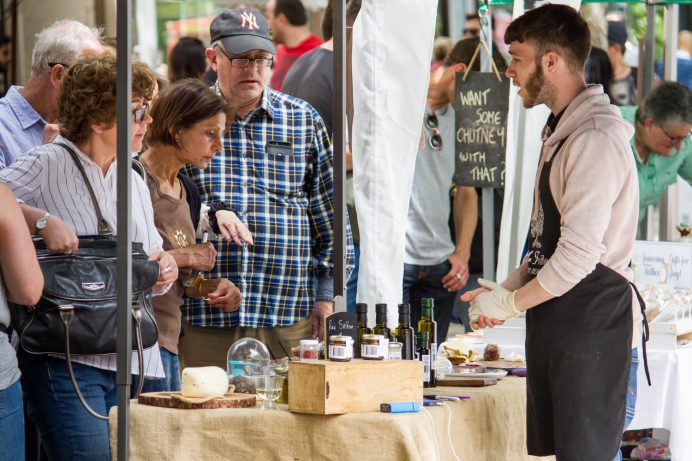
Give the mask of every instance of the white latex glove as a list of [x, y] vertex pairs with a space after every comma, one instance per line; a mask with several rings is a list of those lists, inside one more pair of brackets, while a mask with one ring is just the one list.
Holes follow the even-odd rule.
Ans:
[[478, 283], [489, 291], [481, 293], [471, 301], [469, 311], [470, 320], [472, 324], [477, 323], [478, 319], [481, 315], [503, 321], [515, 316], [522, 312], [517, 310], [514, 303], [514, 292], [509, 291], [497, 283], [483, 279], [479, 279]]

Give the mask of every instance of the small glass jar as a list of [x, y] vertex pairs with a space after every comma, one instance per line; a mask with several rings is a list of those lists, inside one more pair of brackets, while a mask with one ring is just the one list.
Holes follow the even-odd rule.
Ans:
[[305, 339], [300, 341], [300, 360], [319, 360], [320, 346], [318, 340], [310, 339]]
[[402, 355], [403, 343], [397, 342], [390, 342], [388, 345], [388, 359], [393, 360], [402, 360]]
[[383, 335], [365, 334], [362, 336], [361, 353], [361, 358], [368, 360], [382, 360], [385, 358], [383, 353], [382, 346], [384, 339]]
[[353, 357], [353, 340], [350, 336], [338, 335], [333, 335], [329, 337], [329, 360], [343, 362], [350, 361]]

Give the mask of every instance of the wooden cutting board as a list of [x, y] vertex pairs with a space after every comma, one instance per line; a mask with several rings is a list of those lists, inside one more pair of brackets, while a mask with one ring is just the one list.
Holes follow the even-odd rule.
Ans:
[[495, 361], [480, 361], [472, 362], [473, 365], [477, 364], [483, 366], [487, 368], [493, 368], [509, 370], [517, 368], [526, 368], [526, 362], [522, 362], [508, 361], [502, 359]]
[[218, 397], [207, 402], [197, 403], [184, 402], [171, 397], [171, 394], [180, 394], [180, 392], [153, 392], [151, 393], [143, 393], [138, 396], [138, 403], [140, 404], [160, 407], [182, 409], [206, 409], [229, 408], [250, 408], [256, 406], [256, 398], [255, 394], [228, 393], [221, 397]]
[[437, 386], [465, 387], [481, 387], [486, 386], [493, 385], [497, 384], [497, 379], [493, 378], [449, 378], [439, 379], [439, 377], [436, 381]]

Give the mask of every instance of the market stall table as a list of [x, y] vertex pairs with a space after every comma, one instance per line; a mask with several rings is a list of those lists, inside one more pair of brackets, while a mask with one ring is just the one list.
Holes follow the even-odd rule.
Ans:
[[[426, 407], [418, 413], [360, 413], [326, 416], [289, 413], [284, 404], [281, 411], [264, 411], [255, 409], [180, 410], [147, 406], [132, 401], [130, 408], [130, 460], [199, 460], [210, 461], [224, 459], [243, 460], [247, 459], [336, 460], [453, 460], [452, 444], [460, 460], [523, 460], [540, 459], [526, 455], [525, 436], [525, 418], [526, 387], [524, 378], [508, 377], [499, 381], [497, 385], [480, 388], [461, 388], [451, 387], [426, 389], [426, 393], [469, 395], [470, 400], [449, 402], [447, 407]], [[111, 411], [109, 423], [114, 460], [116, 455], [117, 413], [115, 408]]]

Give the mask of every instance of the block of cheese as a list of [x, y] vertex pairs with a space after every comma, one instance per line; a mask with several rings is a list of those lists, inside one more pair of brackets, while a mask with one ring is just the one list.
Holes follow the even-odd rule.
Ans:
[[204, 398], [222, 396], [227, 392], [229, 385], [228, 378], [225, 370], [219, 367], [211, 366], [205, 367], [189, 367], [184, 369], [182, 373], [182, 380], [181, 393], [183, 397], [198, 398]]

